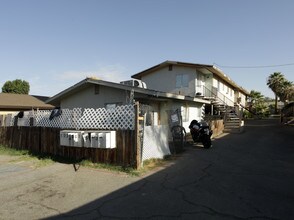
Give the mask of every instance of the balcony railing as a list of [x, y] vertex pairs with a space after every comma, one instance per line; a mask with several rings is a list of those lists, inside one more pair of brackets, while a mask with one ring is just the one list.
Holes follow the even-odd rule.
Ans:
[[202, 86], [197, 86], [197, 87], [196, 91], [206, 98], [210, 98], [220, 102], [222, 104], [233, 107], [235, 104], [236, 103], [225, 95], [218, 91], [219, 90], [215, 87], [213, 87], [210, 89], [205, 86], [201, 85]]

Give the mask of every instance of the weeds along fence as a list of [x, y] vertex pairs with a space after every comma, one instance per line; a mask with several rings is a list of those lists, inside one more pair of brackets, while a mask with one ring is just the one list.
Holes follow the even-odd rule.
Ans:
[[0, 143], [5, 146], [17, 149], [24, 149], [37, 154], [46, 154], [68, 158], [75, 160], [89, 159], [93, 162], [107, 163], [125, 166], [135, 166], [136, 162], [136, 149], [134, 141], [134, 136], [135, 132], [132, 130], [117, 130], [116, 135], [117, 147], [112, 149], [91, 148], [60, 146], [60, 128], [36, 127], [19, 127], [14, 126], [10, 127], [0, 127]]
[[[140, 162], [140, 157], [137, 155], [140, 154], [138, 136], [138, 127], [136, 122], [138, 119], [138, 107], [133, 105], [128, 105], [110, 109], [103, 108], [99, 109], [74, 109], [62, 109], [62, 114], [50, 120], [51, 111], [36, 111], [24, 112], [23, 117], [17, 119], [16, 115], [12, 115], [10, 123], [6, 122], [10, 126], [0, 127], [0, 144], [9, 147], [17, 149], [26, 149], [34, 153], [41, 154], [46, 154], [64, 157], [76, 160], [88, 159], [93, 162], [97, 162], [115, 164], [123, 166], [129, 166], [136, 167]], [[60, 146], [60, 131], [64, 129], [81, 130], [116, 130], [116, 147], [111, 149], [98, 148], [76, 147]]]

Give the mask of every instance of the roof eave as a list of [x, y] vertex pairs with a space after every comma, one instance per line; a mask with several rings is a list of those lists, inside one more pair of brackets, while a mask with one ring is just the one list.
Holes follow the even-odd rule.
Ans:
[[20, 110], [18, 111], [25, 110], [39, 109], [44, 110], [50, 110], [54, 108], [54, 106], [52, 105], [48, 106], [1, 106], [0, 110], [2, 111], [6, 110], [4, 111], [11, 110]]
[[243, 88], [241, 87], [227, 76], [227, 75], [220, 70], [220, 69], [213, 65], [204, 64], [186, 63], [188, 62], [171, 61], [167, 60], [167, 61], [161, 63], [131, 76], [131, 77], [136, 79], [140, 79], [144, 76], [164, 67], [170, 65], [175, 65], [188, 66], [201, 68], [205, 68], [211, 72], [215, 74], [222, 79], [228, 83], [232, 86], [239, 91], [243, 92], [245, 95], [249, 95], [249, 92]]
[[146, 89], [138, 87], [134, 87], [121, 84], [117, 83], [100, 80], [93, 79], [89, 78], [85, 78], [87, 79], [83, 80], [76, 84], [66, 89], [54, 96], [50, 98], [46, 101], [46, 103], [53, 104], [59, 107], [61, 99], [75, 92], [79, 89], [87, 84], [94, 84], [111, 87], [113, 88], [131, 91], [132, 90], [136, 93], [138, 93], [148, 95], [154, 97], [159, 97], [168, 99], [181, 100], [196, 102], [202, 103], [205, 104], [209, 104], [210, 102], [209, 101], [197, 98], [180, 95], [173, 94], [160, 91]]
[[201, 67], [213, 67], [213, 65], [203, 64], [198, 64], [185, 62], [173, 61], [167, 60], [157, 65], [153, 66], [152, 67], [142, 71], [138, 73], [131, 76], [131, 78], [140, 79], [145, 75], [146, 75], [156, 70], [164, 67], [170, 65], [179, 65], [184, 66]]
[[61, 98], [62, 98], [69, 95], [69, 94], [73, 92], [80, 87], [86, 84], [88, 80], [88, 78], [85, 79], [68, 88], [64, 90], [50, 98], [45, 101], [45, 103], [50, 104], [56, 104], [54, 105], [58, 104], [59, 106], [60, 102]]

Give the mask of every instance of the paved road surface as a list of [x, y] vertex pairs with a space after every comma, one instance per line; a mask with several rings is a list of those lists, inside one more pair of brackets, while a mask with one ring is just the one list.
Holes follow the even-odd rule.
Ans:
[[244, 134], [233, 134], [214, 140], [212, 148], [207, 150], [197, 146], [191, 146], [171, 164], [164, 169], [144, 177], [132, 177], [82, 168], [75, 173], [70, 165], [58, 164], [37, 170], [25, 169], [15, 170], [0, 162], [0, 219], [35, 219], [39, 218], [62, 219], [220, 219], [294, 219], [294, 127], [283, 127], [274, 120], [260, 120], [258, 121], [248, 121]]

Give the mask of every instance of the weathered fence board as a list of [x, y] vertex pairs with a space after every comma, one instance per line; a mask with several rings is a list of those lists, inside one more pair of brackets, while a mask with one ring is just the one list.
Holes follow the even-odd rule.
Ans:
[[135, 132], [134, 130], [116, 130], [116, 137], [117, 147], [113, 149], [90, 148], [78, 147], [72, 147], [60, 146], [60, 128], [32, 127], [0, 127], [0, 144], [9, 147], [17, 149], [26, 149], [33, 153], [48, 154], [55, 156], [60, 156], [76, 160], [87, 159], [91, 160], [93, 162], [97, 162], [115, 164], [125, 166], [136, 166], [136, 155]]

